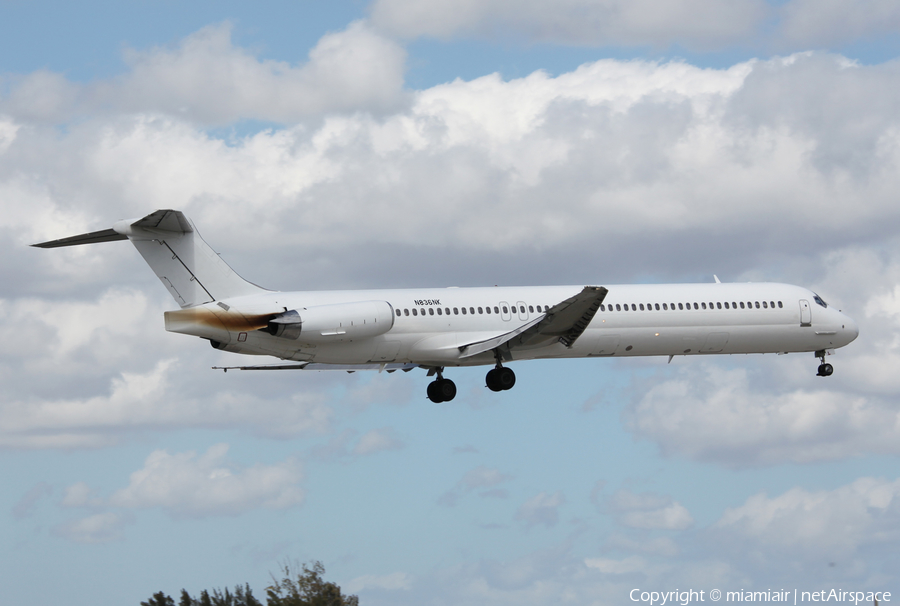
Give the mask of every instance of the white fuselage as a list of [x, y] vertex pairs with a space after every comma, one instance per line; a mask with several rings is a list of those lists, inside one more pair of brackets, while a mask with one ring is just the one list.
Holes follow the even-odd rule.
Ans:
[[[281, 359], [332, 364], [406, 363], [438, 367], [494, 364], [496, 353], [489, 351], [465, 358], [461, 353], [463, 346], [500, 336], [536, 319], [550, 307], [580, 292], [581, 286], [538, 287], [434, 288], [391, 290], [296, 292], [273, 292], [232, 298], [166, 314], [166, 330], [209, 338], [218, 348], [238, 353], [275, 356]], [[802, 287], [772, 283], [710, 284], [611, 285], [601, 308], [571, 348], [555, 340], [527, 349], [514, 349], [504, 361], [544, 358], [807, 352], [826, 351], [847, 345], [859, 335], [856, 322], [836, 309], [824, 306], [813, 292]], [[354, 337], [353, 331], [321, 331], [315, 339], [278, 337], [259, 329], [256, 318], [284, 312], [359, 302], [377, 302], [391, 314], [389, 320], [382, 315], [377, 336]], [[235, 318], [248, 318], [244, 325]]]

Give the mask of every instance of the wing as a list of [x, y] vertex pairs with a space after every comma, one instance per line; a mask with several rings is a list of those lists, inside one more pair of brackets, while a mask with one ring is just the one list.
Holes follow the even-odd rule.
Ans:
[[510, 332], [490, 339], [471, 343], [460, 347], [460, 358], [468, 358], [504, 345], [510, 350], [544, 345], [556, 340], [568, 347], [572, 346], [588, 326], [608, 293], [605, 287], [586, 286], [580, 293], [555, 305], [542, 315]]

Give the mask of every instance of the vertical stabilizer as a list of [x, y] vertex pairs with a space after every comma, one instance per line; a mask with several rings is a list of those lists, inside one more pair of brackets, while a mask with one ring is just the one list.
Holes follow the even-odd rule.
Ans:
[[260, 293], [266, 290], [244, 280], [219, 257], [200, 236], [193, 224], [182, 212], [173, 210], [158, 210], [140, 219], [121, 221], [111, 229], [33, 245], [46, 248], [129, 239], [157, 275], [179, 305], [184, 308], [233, 297]]

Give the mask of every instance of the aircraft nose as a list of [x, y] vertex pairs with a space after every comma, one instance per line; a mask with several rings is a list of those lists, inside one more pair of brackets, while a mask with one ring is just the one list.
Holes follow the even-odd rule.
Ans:
[[845, 315], [843, 319], [842, 333], [846, 336], [846, 342], [849, 343], [856, 339], [859, 334], [859, 329], [857, 323], [851, 318]]

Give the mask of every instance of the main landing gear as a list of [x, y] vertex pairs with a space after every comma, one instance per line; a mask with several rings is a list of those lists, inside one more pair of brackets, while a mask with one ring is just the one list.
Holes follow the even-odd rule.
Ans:
[[[456, 384], [451, 380], [442, 377], [443, 368], [433, 368], [428, 372], [432, 376], [436, 374], [437, 378], [427, 386], [427, 397], [435, 403], [449, 402], [455, 398], [457, 391]], [[512, 369], [503, 366], [498, 362], [497, 366], [489, 371], [486, 376], [486, 384], [489, 389], [495, 392], [509, 390], [515, 385], [516, 377]]]
[[442, 369], [436, 369], [437, 379], [431, 382], [427, 388], [427, 395], [430, 400], [435, 403], [448, 402], [454, 399], [457, 393], [457, 389], [453, 380], [442, 378]]
[[826, 353], [823, 349], [815, 352], [815, 356], [820, 359], [821, 363], [818, 368], [817, 375], [824, 377], [832, 375], [834, 370], [832, 364], [824, 362]]
[[511, 389], [515, 385], [516, 379], [515, 374], [511, 368], [501, 366], [498, 362], [498, 365], [487, 373], [486, 378], [486, 385], [492, 391], [497, 392]]

